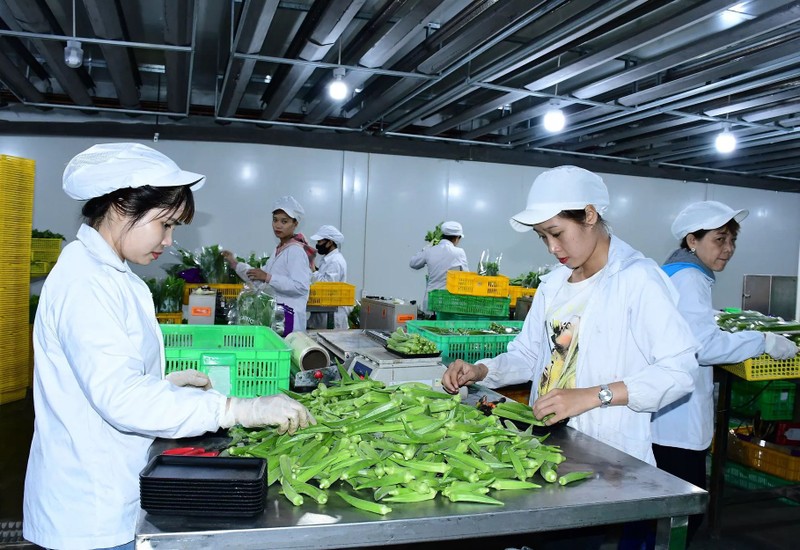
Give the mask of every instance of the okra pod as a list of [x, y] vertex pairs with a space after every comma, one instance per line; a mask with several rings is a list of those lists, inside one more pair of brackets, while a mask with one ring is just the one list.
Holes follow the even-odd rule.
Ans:
[[368, 501], [348, 494], [342, 491], [337, 491], [337, 495], [350, 505], [358, 509], [381, 515], [385, 515], [393, 511], [390, 507], [383, 504]]
[[507, 490], [530, 489], [541, 488], [541, 485], [523, 480], [515, 479], [496, 479], [489, 485], [492, 489], [501, 490]]
[[294, 482], [290, 485], [295, 489], [297, 493], [304, 494], [314, 499], [319, 504], [326, 504], [328, 500], [328, 496], [326, 492], [310, 484], [302, 482]]
[[540, 475], [549, 483], [553, 483], [557, 481], [558, 476], [556, 470], [556, 464], [545, 460], [542, 464], [539, 470]]
[[558, 483], [562, 486], [573, 482], [589, 478], [593, 476], [595, 472], [589, 471], [578, 471], [576, 472], [571, 472], [563, 475], [558, 478]]
[[426, 493], [420, 493], [413, 490], [406, 492], [400, 490], [397, 495], [389, 496], [383, 498], [383, 501], [403, 503], [407, 503], [420, 502], [434, 499], [438, 493], [432, 490]]
[[286, 497], [293, 505], [298, 506], [302, 505], [304, 501], [303, 497], [300, 495], [289, 480], [284, 478], [281, 482], [282, 488], [282, 492]]
[[498, 505], [502, 506], [504, 503], [487, 495], [474, 492], [448, 492], [447, 498], [453, 502], [467, 502], [487, 504]]

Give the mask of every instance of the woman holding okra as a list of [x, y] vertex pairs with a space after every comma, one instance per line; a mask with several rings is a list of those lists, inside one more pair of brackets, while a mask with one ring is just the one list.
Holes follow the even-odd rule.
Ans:
[[574, 166], [561, 166], [540, 174], [531, 185], [526, 209], [509, 219], [512, 227], [520, 232], [533, 230], [562, 265], [543, 277], [522, 330], [504, 354], [472, 364], [459, 359], [449, 366], [443, 378], [444, 389], [455, 393], [459, 387], [480, 381], [491, 388], [533, 381], [530, 402], [535, 416], [550, 425], [565, 421], [573, 428], [655, 466], [650, 429], [650, 414], [693, 391], [693, 373], [698, 367], [695, 355], [698, 345], [677, 307], [677, 294], [658, 265], [612, 234], [602, 216], [610, 202], [604, 181], [596, 174]]
[[147, 462], [148, 450], [155, 437], [182, 438], [241, 424], [252, 427], [276, 424], [283, 433], [315, 422], [304, 406], [283, 394], [252, 399], [229, 398], [211, 389], [207, 375], [193, 370], [177, 371], [164, 377], [165, 365], [163, 341], [148, 286], [131, 270], [129, 263], [148, 265], [172, 243], [173, 228], [194, 218], [193, 191], [203, 185], [205, 176], [181, 170], [169, 157], [136, 142], [94, 145], [71, 160], [64, 171], [63, 190], [71, 197], [85, 202], [81, 211], [85, 220], [73, 242], [66, 246], [43, 286], [33, 332], [35, 365], [33, 386], [35, 415], [34, 431], [25, 481], [23, 537], [45, 548], [106, 548], [133, 549], [134, 530], [139, 504], [138, 475]]

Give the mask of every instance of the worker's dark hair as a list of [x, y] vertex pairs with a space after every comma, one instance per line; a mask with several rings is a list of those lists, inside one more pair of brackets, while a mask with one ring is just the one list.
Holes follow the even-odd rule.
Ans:
[[[740, 224], [733, 218], [722, 226], [715, 229], [726, 230], [735, 238], [737, 237], [740, 229]], [[688, 234], [681, 240], [680, 247], [689, 250], [690, 248], [687, 242], [688, 235], [694, 235], [697, 240], [702, 240], [711, 230], [701, 229]]]
[[190, 184], [182, 186], [162, 187], [144, 186], [136, 188], [125, 188], [117, 190], [102, 196], [93, 198], [85, 203], [82, 209], [82, 215], [86, 224], [96, 229], [112, 207], [121, 215], [129, 217], [128, 229], [132, 227], [146, 216], [148, 212], [154, 209], [163, 209], [170, 215], [177, 215], [177, 221], [183, 223], [190, 223], [195, 213], [195, 206]]
[[[562, 211], [557, 215], [559, 217], [571, 220], [581, 225], [586, 224], [586, 213], [585, 209], [577, 209], [573, 210], [566, 210]], [[598, 224], [608, 232], [608, 225], [599, 212], [597, 212]]]
[[454, 243], [457, 239], [461, 238], [461, 236], [455, 235], [446, 235], [441, 237], [443, 238], [441, 239], [448, 240]]

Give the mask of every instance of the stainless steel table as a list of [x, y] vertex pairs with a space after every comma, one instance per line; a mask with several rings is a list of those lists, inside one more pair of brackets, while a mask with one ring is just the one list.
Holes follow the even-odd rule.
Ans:
[[594, 470], [596, 478], [564, 487], [551, 484], [534, 491], [505, 491], [500, 496], [506, 506], [453, 503], [439, 497], [432, 501], [394, 506], [390, 515], [380, 516], [352, 508], [332, 493], [327, 505], [318, 505], [309, 499], [301, 507], [293, 507], [273, 486], [269, 489], [267, 507], [262, 515], [247, 519], [215, 519], [152, 515], [141, 510], [136, 529], [137, 549], [211, 548], [261, 549], [269, 547], [294, 549], [347, 548], [511, 535], [620, 523], [646, 519], [659, 519], [656, 548], [684, 548], [687, 515], [704, 512], [708, 494], [700, 489], [570, 428], [563, 428], [552, 433], [547, 443], [561, 445], [567, 460], [559, 471]]

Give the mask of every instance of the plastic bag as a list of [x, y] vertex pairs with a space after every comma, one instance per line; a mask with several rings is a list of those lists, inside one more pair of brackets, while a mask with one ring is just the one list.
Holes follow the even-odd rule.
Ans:
[[275, 321], [277, 308], [275, 298], [270, 291], [268, 285], [258, 289], [250, 285], [246, 285], [237, 298], [235, 306], [230, 308], [228, 316], [230, 324], [243, 325], [255, 325], [272, 327]]
[[483, 250], [479, 262], [477, 271], [479, 275], [486, 276], [495, 276], [500, 274], [500, 262], [502, 258], [502, 253], [492, 261], [490, 259], [490, 254], [488, 250]]

